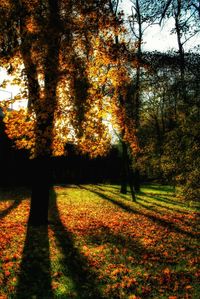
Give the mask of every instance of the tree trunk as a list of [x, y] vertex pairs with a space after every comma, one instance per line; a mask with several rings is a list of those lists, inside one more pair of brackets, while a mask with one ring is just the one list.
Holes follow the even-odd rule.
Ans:
[[35, 132], [36, 136], [35, 153], [36, 157], [33, 162], [33, 171], [32, 190], [31, 205], [29, 221], [30, 224], [35, 226], [48, 224], [49, 193], [51, 185], [51, 165], [50, 165], [52, 153], [53, 132], [54, 122], [54, 114], [57, 103], [57, 97], [56, 93], [58, 81], [59, 59], [60, 35], [59, 28], [60, 28], [59, 5], [59, 0], [48, 0], [49, 8], [49, 17], [47, 22], [46, 41], [45, 40], [46, 53], [44, 61], [44, 100], [39, 99], [35, 99], [32, 104], [36, 114], [36, 119]]
[[132, 171], [130, 165], [130, 161], [129, 159], [127, 146], [125, 142], [123, 140], [122, 143], [122, 170], [123, 168], [122, 175], [123, 173], [122, 178], [121, 188], [120, 192], [123, 194], [126, 194], [127, 192], [127, 185], [129, 185], [131, 193], [132, 199], [132, 201], [135, 201], [135, 192], [133, 184], [133, 178]]
[[127, 194], [127, 179], [123, 177], [121, 182], [121, 186], [120, 193], [123, 194]]
[[141, 186], [140, 181], [140, 173], [137, 167], [135, 167], [134, 176], [134, 180], [133, 185], [134, 183], [135, 192], [140, 192], [140, 184]]
[[51, 186], [51, 174], [50, 159], [42, 157], [40, 158], [36, 158], [33, 160], [32, 177], [32, 188], [31, 203], [29, 219], [29, 224], [34, 226], [45, 225], [48, 223], [48, 217], [49, 197], [49, 193]]

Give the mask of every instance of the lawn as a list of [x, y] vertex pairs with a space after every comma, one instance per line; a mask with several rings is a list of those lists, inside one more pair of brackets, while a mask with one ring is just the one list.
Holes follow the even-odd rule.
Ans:
[[29, 298], [33, 299], [54, 298], [110, 298], [137, 299], [142, 298], [167, 299], [184, 298], [200, 299], [200, 292], [199, 279], [200, 275], [199, 224], [199, 209], [197, 204], [188, 204], [175, 195], [172, 188], [168, 186], [149, 185], [143, 187], [137, 197], [136, 204], [130, 201], [130, 194], [124, 195], [119, 195], [119, 186], [107, 185], [73, 185], [71, 186], [55, 186], [51, 196], [50, 223], [47, 227], [32, 228], [27, 226], [30, 202], [30, 194], [28, 190], [22, 189], [17, 189], [10, 191], [0, 190], [0, 299], [11, 298]]

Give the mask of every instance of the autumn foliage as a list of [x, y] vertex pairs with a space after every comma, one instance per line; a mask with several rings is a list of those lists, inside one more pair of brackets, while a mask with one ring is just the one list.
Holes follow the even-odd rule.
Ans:
[[[4, 112], [5, 116], [4, 120], [8, 136], [13, 139], [17, 148], [29, 149], [31, 158], [47, 155], [53, 156], [66, 154], [65, 145], [68, 141], [75, 144], [82, 153], [89, 153], [92, 157], [106, 154], [110, 148], [111, 133], [108, 126], [112, 126], [135, 151], [137, 146], [135, 135], [134, 120], [129, 120], [125, 110], [126, 102], [126, 87], [130, 80], [127, 56], [127, 51], [124, 41], [125, 30], [122, 24], [122, 15], [114, 16], [109, 7], [109, 1], [101, 1], [97, 4], [94, 0], [83, 4], [82, 1], [48, 1], [44, 7], [37, 1], [31, 4], [28, 0], [13, 4], [2, 3], [0, 7], [6, 18], [2, 20], [5, 37], [12, 30], [12, 36], [16, 43], [10, 53], [6, 47], [7, 45], [2, 42], [2, 51], [0, 58], [6, 70], [11, 68], [12, 80], [21, 87], [21, 92], [13, 101], [23, 98], [28, 99], [28, 109], [17, 111], [8, 111], [5, 106]], [[11, 29], [8, 28], [7, 19], [14, 13], [19, 22], [11, 21]], [[126, 131], [125, 135], [120, 133], [124, 130]], [[116, 35], [119, 39], [116, 44]]]

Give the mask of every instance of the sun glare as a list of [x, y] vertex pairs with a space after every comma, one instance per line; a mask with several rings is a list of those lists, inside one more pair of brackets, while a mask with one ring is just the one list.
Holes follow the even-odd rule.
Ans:
[[[2, 68], [0, 68], [0, 101], [13, 100], [16, 96], [20, 95], [20, 86], [12, 83], [12, 76], [8, 74], [6, 70]], [[27, 106], [27, 99], [21, 98], [20, 96], [20, 98], [15, 101], [15, 102], [10, 104], [10, 108], [13, 109], [18, 110]]]

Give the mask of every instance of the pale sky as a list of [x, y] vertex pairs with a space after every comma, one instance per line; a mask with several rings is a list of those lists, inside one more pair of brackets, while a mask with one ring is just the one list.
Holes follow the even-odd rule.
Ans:
[[[19, 86], [15, 85], [8, 84], [6, 88], [6, 89], [0, 87], [0, 101], [3, 100], [9, 100], [13, 98], [15, 96], [20, 92], [20, 90]], [[6, 71], [1, 68], [0, 69], [0, 86], [4, 80], [9, 79], [9, 76], [8, 76]], [[12, 108], [17, 109], [17, 110], [24, 106], [25, 101], [23, 100], [21, 101], [16, 101], [13, 105], [12, 103]]]
[[[146, 51], [152, 51], [156, 50], [157, 51], [164, 52], [175, 49], [176, 50], [178, 46], [177, 45], [177, 39], [176, 34], [170, 34], [170, 32], [174, 27], [174, 20], [175, 19], [171, 18], [170, 19], [166, 21], [161, 26], [157, 24], [158, 25], [153, 25], [146, 30], [144, 35], [143, 46], [143, 50]], [[200, 45], [200, 33], [194, 37], [185, 44], [184, 47], [185, 51], [187, 51], [196, 46]], [[124, 1], [120, 2], [120, 7], [124, 12], [127, 16], [131, 15], [131, 9], [132, 5], [131, 0], [122, 0]]]

